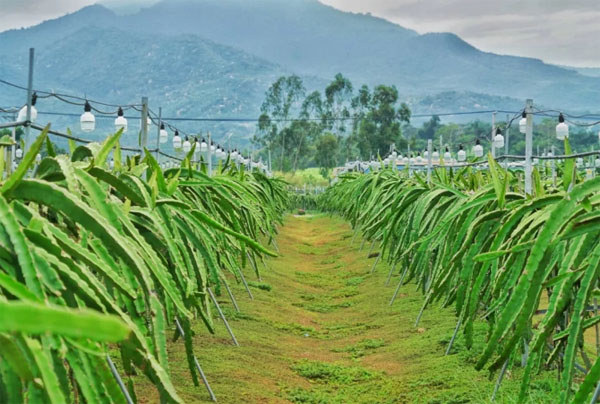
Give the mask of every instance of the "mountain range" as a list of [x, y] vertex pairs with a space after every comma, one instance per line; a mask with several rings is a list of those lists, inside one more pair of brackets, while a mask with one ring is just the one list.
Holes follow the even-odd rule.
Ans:
[[[536, 105], [577, 112], [596, 110], [599, 106], [600, 79], [594, 70], [586, 71], [548, 64], [536, 59], [494, 54], [477, 49], [452, 33], [421, 34], [372, 15], [343, 12], [314, 0], [165, 0], [128, 14], [120, 15], [102, 5], [94, 5], [33, 27], [0, 32], [0, 78], [21, 84], [26, 83], [28, 47], [36, 47], [35, 87], [66, 92], [114, 103], [132, 103], [147, 95], [152, 108], [162, 107], [166, 115], [205, 117], [257, 117], [266, 89], [280, 74], [300, 74], [308, 90], [321, 89], [339, 72], [350, 78], [356, 88], [361, 85], [394, 84], [415, 113], [473, 110], [505, 109], [516, 110], [522, 108], [525, 98], [533, 98]], [[3, 87], [0, 93], [0, 106], [21, 104], [24, 97], [20, 91]], [[78, 111], [78, 108], [47, 101], [42, 109]], [[213, 124], [211, 130], [229, 130], [225, 124]], [[252, 129], [238, 124], [237, 131], [248, 133]]]

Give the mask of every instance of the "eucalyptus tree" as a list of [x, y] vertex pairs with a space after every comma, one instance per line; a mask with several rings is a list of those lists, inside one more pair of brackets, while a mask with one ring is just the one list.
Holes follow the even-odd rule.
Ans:
[[304, 96], [306, 90], [301, 78], [295, 74], [289, 76], [281, 76], [270, 86], [266, 93], [264, 102], [261, 107], [261, 116], [259, 119], [259, 130], [267, 137], [262, 139], [270, 149], [274, 143], [280, 145], [280, 160], [279, 169], [284, 170], [284, 158], [286, 150], [286, 131], [281, 130], [290, 124], [290, 119], [294, 110], [299, 108], [299, 103]]

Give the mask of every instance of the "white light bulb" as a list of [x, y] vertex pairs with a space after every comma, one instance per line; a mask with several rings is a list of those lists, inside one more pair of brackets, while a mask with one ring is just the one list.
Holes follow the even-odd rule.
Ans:
[[191, 150], [191, 143], [186, 135], [185, 141], [183, 143], [183, 150], [186, 154], [187, 153]]
[[564, 118], [561, 113], [559, 117], [559, 122], [556, 127], [556, 138], [559, 140], [564, 140], [564, 139], [569, 137], [569, 126], [564, 122]]
[[[22, 122], [26, 120], [27, 112], [27, 106], [23, 106], [19, 111], [17, 119], [18, 122]], [[34, 123], [37, 118], [37, 110], [32, 104], [30, 111], [30, 121]]]
[[159, 132], [159, 142], [162, 144], [166, 143], [168, 140], [168, 133], [165, 128], [163, 123]]
[[504, 147], [504, 136], [501, 134], [497, 134], [494, 138], [493, 144], [495, 148], [500, 148]]
[[95, 117], [92, 113], [90, 104], [86, 100], [84, 107], [84, 112], [80, 118], [80, 124], [82, 132], [92, 132], [95, 128]]
[[15, 154], [16, 158], [20, 159], [20, 157], [21, 159], [23, 155], [23, 151], [20, 147], [16, 149]]
[[482, 157], [483, 155], [483, 149], [482, 145], [477, 142], [475, 146], [473, 148], [473, 152], [476, 157]]
[[175, 133], [173, 139], [173, 145], [174, 149], [180, 149], [182, 146], [182, 138], [179, 136], [178, 131], [175, 131]]
[[95, 130], [95, 117], [91, 112], [87, 112], [87, 111], [82, 114], [80, 118], [80, 122], [81, 130], [84, 132], [91, 132]]
[[527, 121], [526, 117], [522, 117], [519, 122], [519, 129], [520, 133], [525, 134], [526, 132], [527, 125]]
[[117, 131], [123, 128], [123, 132], [126, 132], [128, 126], [127, 119], [123, 116], [123, 112], [122, 108], [119, 108], [118, 112], [118, 116], [115, 120], [114, 125], [115, 123], [115, 128]]
[[208, 145], [204, 139], [202, 139], [202, 142], [200, 144], [200, 151], [202, 152], [206, 152], [208, 149]]
[[457, 160], [461, 162], [466, 160], [466, 154], [465, 150], [462, 149], [462, 145], [461, 147], [457, 154]]

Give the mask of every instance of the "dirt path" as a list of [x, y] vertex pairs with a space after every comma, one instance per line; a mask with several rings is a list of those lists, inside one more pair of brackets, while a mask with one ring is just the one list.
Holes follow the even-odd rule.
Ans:
[[[460, 338], [456, 344], [457, 354], [443, 356], [445, 347], [451, 336], [455, 322], [453, 312], [435, 307], [426, 311], [418, 330], [413, 325], [423, 299], [413, 284], [403, 287], [393, 307], [388, 304], [398, 280], [395, 274], [389, 287], [384, 286], [389, 267], [382, 263], [370, 274], [374, 258], [367, 259], [369, 244], [360, 252], [360, 239], [352, 243], [352, 233], [348, 225], [340, 219], [318, 215], [311, 217], [288, 217], [278, 239], [280, 257], [266, 261], [268, 268], [261, 266], [262, 284], [250, 270], [245, 272], [255, 298], [251, 301], [241, 285], [231, 284], [242, 313], [236, 313], [224, 290], [219, 299], [241, 346], [234, 348], [222, 322], [215, 317], [217, 332], [215, 336], [209, 335], [201, 324], [196, 324], [195, 351], [220, 403], [272, 403], [283, 402], [312, 403], [483, 403], [489, 401], [493, 385], [484, 372], [474, 372], [471, 354], [462, 350]], [[171, 369], [178, 391], [187, 402], [209, 402], [204, 386], [194, 387], [189, 376], [182, 343], [170, 345]], [[518, 387], [509, 375], [497, 402], [509, 402]]]

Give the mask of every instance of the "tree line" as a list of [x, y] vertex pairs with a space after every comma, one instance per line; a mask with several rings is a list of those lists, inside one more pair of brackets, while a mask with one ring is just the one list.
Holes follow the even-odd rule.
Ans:
[[[447, 147], [454, 153], [461, 144], [468, 152], [478, 138], [485, 149], [489, 150], [492, 130], [491, 117], [464, 123], [443, 123], [439, 117], [434, 115], [418, 127], [411, 124], [411, 110], [407, 104], [400, 101], [400, 96], [395, 86], [380, 85], [370, 88], [364, 84], [356, 90], [351, 81], [340, 73], [321, 91], [307, 92], [301, 77], [294, 75], [280, 77], [267, 89], [253, 143], [260, 147], [260, 156], [266, 161], [271, 153], [272, 170], [291, 171], [308, 167], [319, 167], [326, 177], [332, 168], [343, 164], [349, 160], [368, 160], [387, 155], [392, 145], [403, 155], [410, 153], [416, 155], [425, 149], [429, 139], [433, 140], [434, 147], [443, 151]], [[546, 118], [535, 122], [533, 139], [534, 153], [546, 153], [553, 145], [558, 153], [562, 150], [562, 143], [555, 138], [556, 119]], [[570, 143], [576, 151], [586, 151], [599, 146], [600, 139], [595, 131], [587, 128], [571, 127]], [[524, 155], [525, 137], [518, 132], [518, 116], [509, 129], [509, 154]], [[507, 122], [498, 115], [497, 126], [507, 136]]]
[[270, 151], [272, 168], [283, 171], [292, 171], [312, 165], [320, 167], [325, 174], [332, 168], [351, 158], [368, 159], [388, 152], [392, 144], [401, 145], [402, 125], [409, 123], [411, 113], [409, 107], [404, 103], [400, 103], [397, 89], [393, 86], [379, 85], [371, 89], [364, 84], [355, 92], [351, 80], [338, 73], [322, 92], [316, 90], [307, 94], [305, 87], [300, 77], [295, 75], [279, 77], [269, 88], [262, 104], [257, 133], [252, 141], [263, 147], [263, 154]]

